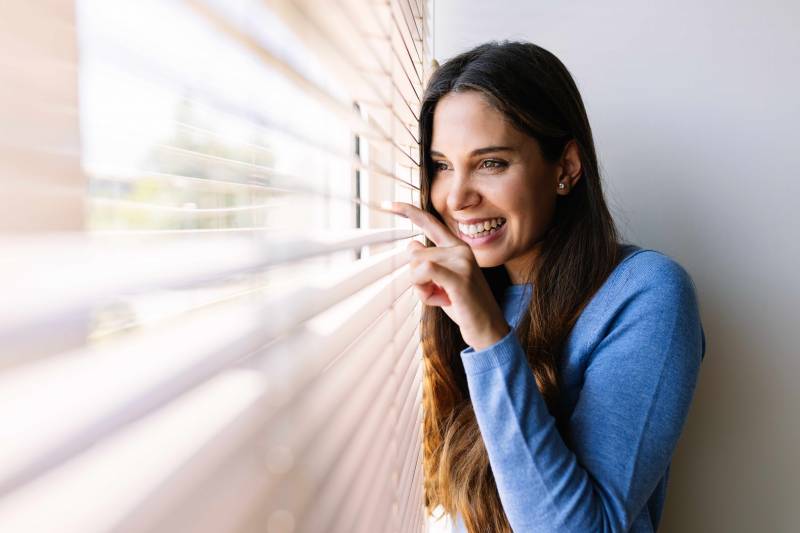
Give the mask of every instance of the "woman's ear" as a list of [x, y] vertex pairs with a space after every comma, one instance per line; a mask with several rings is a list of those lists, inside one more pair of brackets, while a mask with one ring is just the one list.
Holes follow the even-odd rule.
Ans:
[[582, 168], [579, 150], [576, 140], [572, 139], [566, 145], [562, 153], [562, 156], [558, 166], [558, 173], [557, 194], [563, 195], [567, 195], [570, 191], [578, 182], [582, 174]]

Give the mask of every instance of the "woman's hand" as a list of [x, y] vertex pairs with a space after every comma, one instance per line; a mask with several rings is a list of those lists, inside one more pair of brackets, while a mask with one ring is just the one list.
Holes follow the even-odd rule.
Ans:
[[425, 233], [437, 246], [428, 248], [413, 239], [409, 245], [411, 279], [420, 300], [427, 305], [440, 307], [459, 327], [464, 341], [475, 350], [480, 350], [492, 345], [508, 334], [510, 328], [469, 246], [432, 215], [408, 203], [392, 202], [388, 209], [409, 219]]

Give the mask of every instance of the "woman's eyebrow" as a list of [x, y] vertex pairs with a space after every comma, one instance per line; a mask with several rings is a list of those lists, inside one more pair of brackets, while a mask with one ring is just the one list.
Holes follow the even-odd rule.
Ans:
[[[487, 146], [474, 150], [470, 153], [470, 157], [472, 157], [489, 153], [505, 151], [514, 151], [515, 149], [509, 146]], [[446, 157], [440, 152], [435, 150], [431, 150], [430, 155], [440, 157]]]

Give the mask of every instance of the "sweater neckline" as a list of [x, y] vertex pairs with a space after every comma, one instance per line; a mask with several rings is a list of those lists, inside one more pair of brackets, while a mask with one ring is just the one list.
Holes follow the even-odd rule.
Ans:
[[[519, 295], [532, 288], [533, 283], [529, 283], [513, 284], [513, 283], [506, 286], [504, 290], [504, 295]], [[622, 244], [622, 259], [620, 263], [629, 257], [635, 252], [642, 249], [636, 245], [630, 244]]]
[[520, 294], [529, 289], [533, 287], [531, 283], [523, 283], [521, 284], [511, 284], [505, 287], [504, 292], [507, 294]]

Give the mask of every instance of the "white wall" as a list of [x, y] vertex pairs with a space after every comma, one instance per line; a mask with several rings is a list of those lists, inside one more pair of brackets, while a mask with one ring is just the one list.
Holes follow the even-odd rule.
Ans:
[[666, 252], [686, 267], [697, 286], [709, 346], [689, 419], [675, 455], [661, 532], [800, 532], [800, 361], [800, 295], [798, 230], [800, 226], [800, 106], [800, 4], [787, 0], [761, 1], [679, 1], [663, 2], [574, 0], [558, 2], [435, 0], [435, 57], [440, 61], [488, 39], [528, 39], [554, 52], [572, 72], [586, 102], [612, 207], [628, 240]]

